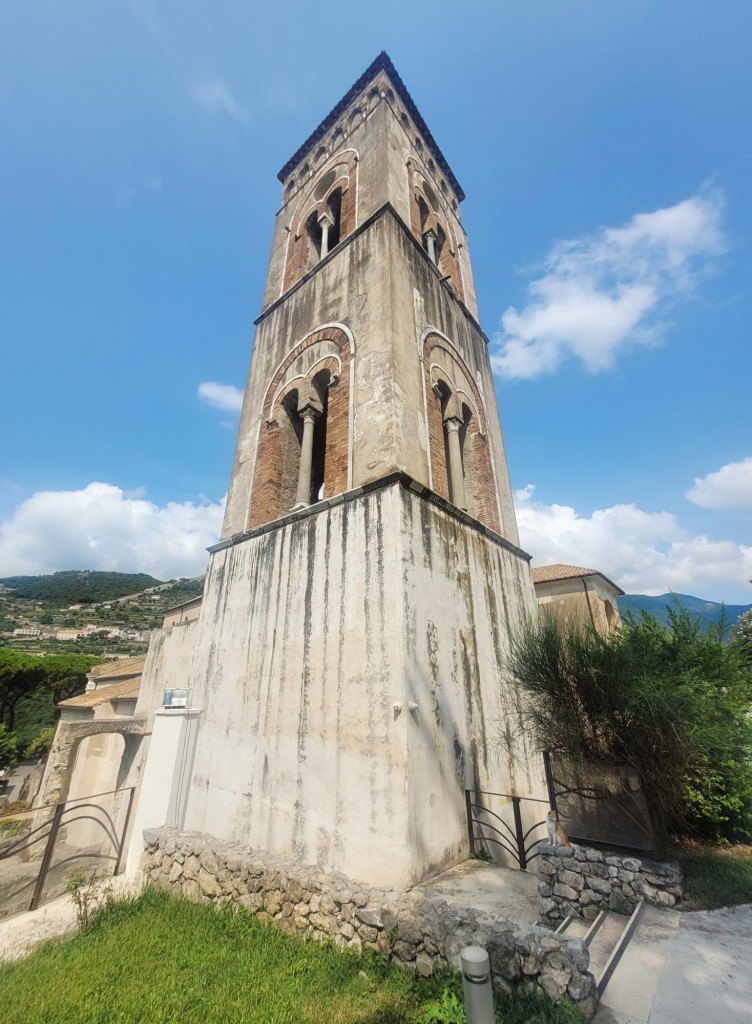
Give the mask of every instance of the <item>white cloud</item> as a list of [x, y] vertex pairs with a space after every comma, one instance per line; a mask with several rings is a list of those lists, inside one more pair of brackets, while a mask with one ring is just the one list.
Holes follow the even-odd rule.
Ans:
[[224, 112], [234, 119], [244, 124], [248, 122], [248, 115], [238, 102], [227, 85], [217, 78], [204, 78], [193, 87], [193, 96], [200, 106], [208, 112]]
[[241, 410], [243, 398], [243, 392], [233, 385], [226, 385], [211, 381], [199, 383], [198, 390], [198, 396], [210, 405], [223, 411], [237, 413]]
[[18, 506], [10, 519], [0, 524], [0, 576], [48, 573], [63, 569], [91, 569], [149, 573], [160, 579], [197, 575], [205, 570], [208, 559], [206, 547], [218, 541], [225, 502], [170, 502], [161, 507], [139, 496], [128, 496], [120, 487], [107, 483], [94, 482], [80, 490], [38, 492]]
[[559, 562], [592, 568], [601, 571], [629, 593], [662, 594], [670, 590], [707, 598], [707, 589], [720, 593], [739, 592], [752, 576], [752, 547], [731, 541], [715, 540], [702, 534], [694, 535], [682, 527], [674, 514], [666, 512], [646, 512], [631, 503], [594, 511], [589, 517], [579, 515], [573, 507], [558, 504], [548, 505], [534, 500], [534, 487], [530, 485], [514, 494], [522, 547], [533, 555], [533, 564], [540, 565]]
[[519, 311], [511, 306], [502, 316], [502, 331], [494, 335], [493, 369], [508, 378], [530, 378], [555, 371], [568, 356], [578, 358], [591, 373], [610, 368], [618, 351], [628, 344], [656, 344], [668, 326], [662, 316], [668, 303], [691, 295], [698, 276], [724, 248], [721, 221], [723, 202], [719, 191], [696, 195], [668, 208], [635, 215], [629, 223], [619, 228], [603, 228], [592, 235], [555, 244], [547, 259], [544, 274], [528, 286], [528, 303]]
[[710, 473], [702, 478], [695, 478], [693, 487], [687, 492], [686, 497], [692, 502], [704, 508], [752, 508], [752, 457], [747, 457], [741, 461], [728, 463], [715, 472]]

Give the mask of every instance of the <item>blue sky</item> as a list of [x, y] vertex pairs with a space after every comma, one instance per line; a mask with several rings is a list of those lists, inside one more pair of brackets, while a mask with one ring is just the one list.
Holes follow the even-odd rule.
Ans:
[[752, 21], [749, 0], [651, 0], [424, 3], [251, 5], [243, 2], [6, 1], [0, 9], [0, 242], [2, 371], [0, 494], [0, 575], [81, 567], [153, 572], [162, 577], [200, 572], [218, 528], [236, 439], [235, 391], [199, 387], [214, 382], [235, 390], [244, 384], [280, 188], [275, 174], [382, 48], [387, 50], [468, 196], [463, 206], [481, 313], [497, 371], [497, 389], [523, 543], [537, 562], [564, 561], [600, 568], [632, 593], [673, 590], [736, 603], [752, 603], [752, 357], [748, 340], [752, 311], [752, 145], [748, 43]]

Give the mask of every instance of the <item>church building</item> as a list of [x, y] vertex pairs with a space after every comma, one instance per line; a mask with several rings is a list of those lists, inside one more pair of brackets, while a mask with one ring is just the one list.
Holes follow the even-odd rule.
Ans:
[[536, 608], [529, 557], [520, 549], [486, 335], [480, 329], [468, 243], [461, 219], [462, 188], [386, 53], [382, 53], [279, 171], [282, 192], [245, 392], [221, 541], [211, 549], [203, 600], [153, 634], [135, 713], [145, 717], [146, 743], [129, 864], [137, 865], [143, 828], [167, 823], [231, 839], [378, 884], [411, 885], [468, 856], [464, 789], [527, 794], [542, 789], [538, 753], [525, 748], [517, 690], [504, 665], [510, 631]]

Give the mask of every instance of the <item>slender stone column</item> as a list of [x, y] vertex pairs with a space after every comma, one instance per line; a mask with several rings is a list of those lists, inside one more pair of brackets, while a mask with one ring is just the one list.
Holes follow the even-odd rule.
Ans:
[[430, 230], [425, 234], [426, 247], [429, 257], [434, 264], [437, 264], [436, 247], [436, 236], [432, 230]]
[[334, 222], [330, 215], [326, 213], [322, 213], [318, 219], [318, 223], [322, 231], [321, 248], [320, 256], [322, 259], [328, 254], [329, 248], [329, 231], [334, 226]]
[[459, 430], [462, 425], [461, 421], [454, 416], [445, 420], [445, 428], [447, 432], [449, 459], [449, 474], [451, 485], [452, 501], [458, 508], [466, 510], [466, 504], [464, 486], [464, 477], [459, 434]]
[[295, 508], [310, 506], [310, 497], [313, 447], [314, 425], [318, 412], [309, 405], [301, 414], [303, 421], [303, 433], [296, 498]]

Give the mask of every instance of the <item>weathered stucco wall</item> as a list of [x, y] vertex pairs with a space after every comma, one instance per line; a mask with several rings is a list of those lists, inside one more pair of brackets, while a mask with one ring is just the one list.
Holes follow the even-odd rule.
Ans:
[[618, 591], [599, 576], [594, 575], [572, 579], [535, 583], [536, 600], [539, 606], [562, 618], [578, 622], [584, 625], [592, 625], [602, 633], [606, 634], [619, 627], [621, 621], [618, 609]]
[[216, 551], [211, 560], [189, 679], [195, 707], [203, 707], [186, 826], [385, 882], [407, 885], [467, 855], [463, 788], [506, 785], [527, 793], [533, 784], [525, 768], [527, 753], [518, 743], [518, 710], [513, 685], [504, 679], [502, 663], [508, 627], [533, 609], [532, 585], [525, 557], [429, 496], [420, 496], [399, 477], [308, 512]]
[[433, 501], [418, 498], [403, 487], [401, 501], [406, 699], [419, 705], [408, 721], [410, 847], [415, 855], [414, 878], [422, 877], [468, 855], [464, 788], [528, 794], [539, 789], [536, 756], [524, 746], [517, 689], [504, 670], [509, 631], [534, 610], [528, 563], [516, 549], [491, 540]]
[[182, 688], [189, 685], [189, 678], [197, 632], [197, 619], [175, 623], [152, 632], [147, 658], [143, 673], [135, 714], [145, 716], [150, 730], [152, 726], [154, 713], [162, 705], [164, 690], [170, 688]]

